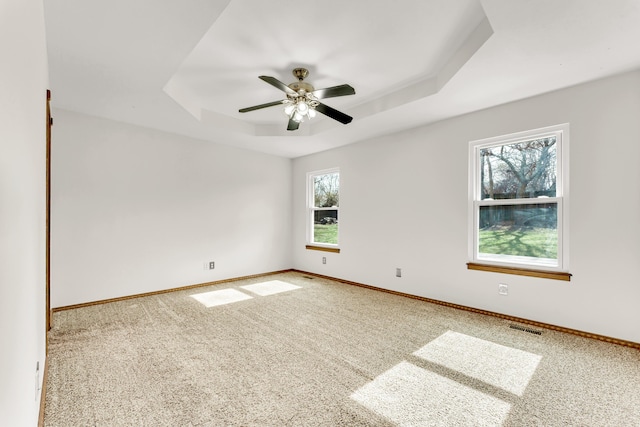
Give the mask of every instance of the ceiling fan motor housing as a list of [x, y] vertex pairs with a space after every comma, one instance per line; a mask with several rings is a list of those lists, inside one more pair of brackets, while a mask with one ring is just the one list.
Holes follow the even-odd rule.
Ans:
[[298, 81], [300, 82], [295, 82], [288, 85], [291, 89], [299, 93], [302, 89], [305, 93], [313, 92], [315, 90], [313, 86], [312, 85], [302, 81]]
[[[292, 73], [298, 80], [298, 82], [294, 82], [288, 85], [291, 89], [299, 93], [302, 90], [307, 93], [312, 92], [315, 90], [313, 86], [303, 81], [303, 79], [307, 77], [309, 73], [306, 68], [295, 68]], [[304, 93], [300, 94], [304, 96]]]

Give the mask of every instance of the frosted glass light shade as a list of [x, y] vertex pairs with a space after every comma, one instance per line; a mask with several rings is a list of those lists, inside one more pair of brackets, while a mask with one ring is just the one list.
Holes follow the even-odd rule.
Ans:
[[306, 102], [299, 102], [297, 105], [297, 111], [301, 114], [303, 115], [306, 114], [309, 109], [308, 104], [307, 106]]
[[296, 107], [292, 104], [287, 104], [284, 109], [284, 113], [289, 116], [292, 114], [295, 108]]

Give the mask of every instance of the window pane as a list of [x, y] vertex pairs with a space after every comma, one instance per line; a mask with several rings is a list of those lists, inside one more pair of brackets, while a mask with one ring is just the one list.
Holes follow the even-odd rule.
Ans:
[[314, 211], [314, 220], [313, 237], [312, 241], [315, 243], [338, 244], [338, 210], [321, 210], [317, 211]]
[[314, 207], [339, 207], [339, 172], [320, 175], [313, 177], [314, 181], [313, 187], [314, 189]]
[[481, 199], [507, 199], [534, 198], [542, 196], [556, 197], [556, 136], [551, 137], [531, 140], [505, 145], [484, 148], [480, 150], [480, 167]]
[[546, 204], [509, 205], [493, 206], [481, 206], [479, 212], [478, 258], [489, 259], [503, 261], [509, 261], [509, 257], [539, 258], [534, 262], [546, 265], [557, 265], [558, 234], [557, 227], [557, 203], [548, 203]]

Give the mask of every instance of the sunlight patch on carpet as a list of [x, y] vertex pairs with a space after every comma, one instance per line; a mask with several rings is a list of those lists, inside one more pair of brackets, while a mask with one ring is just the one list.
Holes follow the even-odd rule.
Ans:
[[501, 426], [510, 411], [511, 404], [419, 367], [408, 362], [403, 361], [353, 393], [350, 397], [370, 410], [386, 418], [401, 427], [425, 425], [432, 426]]
[[438, 364], [512, 393], [521, 396], [533, 375], [542, 357], [538, 355], [452, 331], [448, 331], [412, 354], [425, 360]]
[[237, 290], [233, 289], [225, 289], [213, 291], [190, 295], [193, 298], [200, 302], [206, 307], [211, 307], [233, 303], [253, 298], [253, 297]]
[[242, 289], [246, 290], [261, 296], [265, 296], [298, 289], [302, 287], [278, 280], [273, 280], [271, 281], [263, 282], [251, 285], [241, 286]]

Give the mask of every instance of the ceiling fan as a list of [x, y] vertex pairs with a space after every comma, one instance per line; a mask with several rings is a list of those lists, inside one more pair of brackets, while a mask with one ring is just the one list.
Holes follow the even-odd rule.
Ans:
[[356, 94], [354, 88], [347, 84], [317, 90], [310, 84], [303, 81], [309, 74], [308, 70], [304, 68], [296, 68], [291, 72], [299, 81], [286, 85], [274, 77], [266, 76], [259, 76], [260, 79], [283, 91], [286, 95], [286, 99], [258, 105], [246, 108], [240, 109], [239, 112], [243, 113], [273, 106], [280, 105], [284, 105], [284, 112], [289, 118], [287, 130], [292, 131], [298, 129], [301, 122], [305, 119], [312, 119], [319, 112], [344, 124], [348, 124], [352, 121], [352, 117], [322, 103], [318, 100], [320, 99], [350, 95]]

